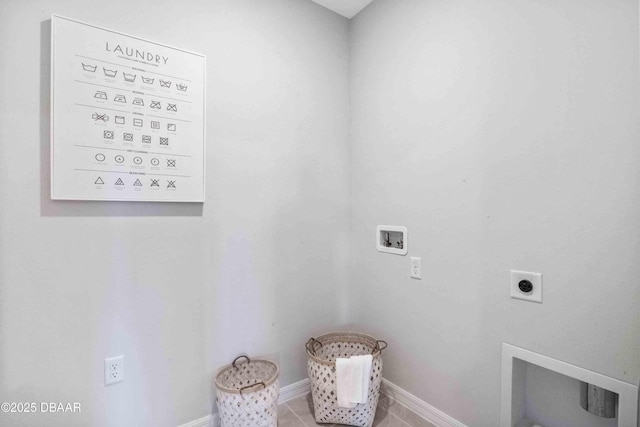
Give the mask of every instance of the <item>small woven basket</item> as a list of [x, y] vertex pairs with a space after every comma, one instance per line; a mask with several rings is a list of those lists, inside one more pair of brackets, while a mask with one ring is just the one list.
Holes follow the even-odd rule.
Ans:
[[[279, 367], [274, 363], [266, 360], [250, 359], [246, 356], [239, 356], [230, 364], [220, 369], [215, 379], [217, 401], [222, 427], [277, 427], [277, 412], [279, 392]], [[245, 358], [246, 362], [238, 363], [239, 359]]]
[[[373, 423], [378, 402], [382, 377], [382, 363], [381, 351], [387, 347], [387, 343], [367, 335], [353, 332], [334, 332], [310, 339], [306, 344], [308, 359], [307, 368], [311, 386], [315, 417], [316, 423], [332, 423], [362, 427], [370, 427]], [[373, 360], [367, 403], [359, 404], [353, 409], [339, 407], [337, 402], [336, 363], [336, 358], [347, 358], [352, 356], [366, 354], [373, 354]]]

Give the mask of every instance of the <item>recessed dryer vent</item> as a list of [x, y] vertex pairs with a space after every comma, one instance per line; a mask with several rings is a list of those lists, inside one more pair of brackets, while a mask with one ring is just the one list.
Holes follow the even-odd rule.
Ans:
[[376, 240], [377, 250], [381, 252], [385, 252], [400, 255], [407, 255], [407, 228], [402, 226], [396, 226], [378, 225], [376, 231]]
[[[634, 427], [638, 425], [638, 386], [628, 383], [546, 356], [505, 343], [502, 345], [502, 372], [501, 427], [568, 426], [593, 427]], [[602, 416], [613, 416], [616, 418], [606, 418]]]

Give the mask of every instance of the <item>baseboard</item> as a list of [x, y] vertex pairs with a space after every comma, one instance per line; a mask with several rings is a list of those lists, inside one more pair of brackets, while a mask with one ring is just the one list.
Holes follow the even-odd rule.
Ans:
[[[294, 399], [305, 395], [310, 392], [310, 383], [309, 379], [305, 379], [298, 382], [280, 388], [280, 392], [278, 404], [281, 404]], [[177, 427], [219, 427], [220, 425], [218, 414], [212, 414], [179, 426]]]
[[280, 389], [280, 393], [278, 403], [281, 404], [302, 396], [307, 395], [310, 391], [310, 381], [308, 378], [281, 388]]
[[420, 416], [437, 427], [467, 427], [467, 426], [443, 412], [387, 380], [388, 379], [382, 379], [381, 392], [392, 398], [398, 403]]
[[[406, 407], [410, 410], [437, 427], [467, 427], [467, 426], [441, 411], [387, 380], [388, 379], [382, 379], [381, 392], [392, 398], [399, 404]], [[278, 404], [281, 404], [310, 393], [310, 382], [308, 378], [281, 388]], [[214, 414], [189, 422], [178, 427], [220, 427], [218, 414]]]
[[217, 415], [209, 415], [198, 419], [179, 426], [180, 427], [216, 427], [220, 425], [217, 421]]

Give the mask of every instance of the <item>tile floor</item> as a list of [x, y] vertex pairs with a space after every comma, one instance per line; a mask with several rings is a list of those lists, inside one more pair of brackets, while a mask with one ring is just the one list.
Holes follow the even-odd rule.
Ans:
[[[420, 417], [405, 407], [396, 402], [389, 396], [381, 394], [373, 426], [376, 427], [434, 427], [433, 425]], [[278, 427], [302, 427], [323, 426], [328, 427], [331, 425], [325, 424], [317, 424], [314, 419], [313, 412], [313, 405], [311, 394], [306, 395], [295, 399], [278, 406]]]

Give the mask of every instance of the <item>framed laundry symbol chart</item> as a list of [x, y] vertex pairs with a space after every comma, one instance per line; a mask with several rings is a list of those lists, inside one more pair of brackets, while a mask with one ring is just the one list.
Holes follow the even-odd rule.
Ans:
[[51, 80], [51, 199], [60, 200], [150, 201], [157, 202], [205, 202], [205, 78], [206, 58], [202, 55], [63, 17], [54, 14], [51, 19], [52, 43]]

